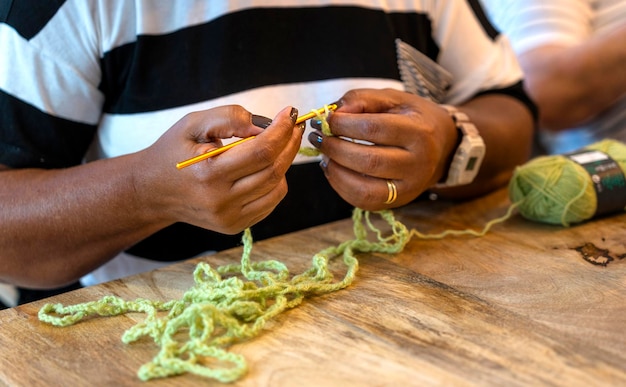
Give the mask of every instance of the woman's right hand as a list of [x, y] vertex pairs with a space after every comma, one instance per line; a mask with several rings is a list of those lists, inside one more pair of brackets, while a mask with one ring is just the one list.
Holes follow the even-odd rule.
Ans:
[[[264, 130], [253, 124], [253, 117], [258, 118], [240, 106], [230, 105], [188, 114], [176, 123], [153, 144], [138, 155], [141, 161], [133, 173], [135, 188], [141, 201], [137, 205], [146, 206], [145, 211], [164, 227], [175, 222], [183, 222], [226, 234], [235, 234], [258, 222], [270, 214], [287, 193], [285, 174], [296, 155], [301, 143], [304, 126], [294, 127], [298, 109], [288, 107], [279, 112], [269, 126]], [[201, 161], [179, 170], [175, 165], [179, 162], [221, 146], [223, 138], [257, 136], [251, 140], [238, 145], [217, 156]]]

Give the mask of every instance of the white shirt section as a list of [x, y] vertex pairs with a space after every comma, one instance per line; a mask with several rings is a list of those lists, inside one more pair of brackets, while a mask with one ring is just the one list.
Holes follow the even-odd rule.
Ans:
[[17, 305], [19, 298], [19, 293], [16, 287], [12, 285], [0, 283], [0, 301], [8, 307], [14, 307]]
[[92, 272], [84, 276], [80, 279], [80, 283], [84, 286], [90, 286], [137, 274], [167, 266], [176, 262], [162, 262], [150, 260], [138, 257], [125, 253], [121, 253], [115, 258], [109, 261]]

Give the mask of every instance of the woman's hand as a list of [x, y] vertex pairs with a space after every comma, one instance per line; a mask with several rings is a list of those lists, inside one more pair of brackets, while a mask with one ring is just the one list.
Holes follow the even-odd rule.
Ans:
[[[297, 113], [296, 109], [286, 108], [277, 115], [273, 121], [252, 114], [239, 106], [225, 106], [204, 111], [191, 113], [184, 117], [165, 133], [155, 144], [144, 151], [144, 165], [136, 170], [135, 180], [144, 202], [152, 208], [151, 215], [160, 218], [165, 225], [177, 222], [184, 222], [223, 233], [234, 234], [252, 225], [266, 217], [287, 194], [285, 175], [299, 149], [303, 128], [294, 128]], [[207, 159], [179, 170], [175, 168], [176, 163], [222, 146], [222, 139], [234, 137], [247, 137], [255, 135], [256, 137], [212, 158]], [[266, 125], [258, 125], [259, 118]], [[264, 131], [258, 126], [268, 126]]]
[[[240, 106], [224, 106], [187, 115], [175, 124], [152, 145], [142, 151], [87, 163], [69, 168], [44, 170], [35, 168], [15, 170], [0, 167], [0, 197], [11, 198], [0, 205], [3, 228], [0, 234], [0, 281], [27, 287], [58, 287], [75, 281], [126, 249], [174, 222], [185, 222], [223, 233], [236, 233], [257, 222], [270, 213], [287, 192], [284, 176], [299, 148], [303, 130], [294, 127], [297, 111], [287, 108], [280, 112], [264, 131], [256, 125], [261, 117], [253, 116]], [[234, 136], [246, 137], [257, 136], [213, 158], [202, 161], [180, 170], [175, 167], [177, 163], [222, 145], [221, 140]]]
[[[361, 89], [348, 92], [340, 100], [341, 107], [330, 115], [328, 120], [333, 136], [328, 137], [317, 131], [309, 135], [310, 142], [321, 150], [324, 155], [322, 166], [329, 182], [339, 195], [354, 206], [367, 210], [379, 210], [403, 205], [413, 200], [428, 188], [436, 184], [446, 172], [450, 157], [456, 146], [458, 135], [453, 121], [447, 112], [436, 104], [418, 96], [391, 89], [380, 90]], [[368, 141], [371, 145], [348, 141], [342, 138]], [[397, 194], [395, 200], [388, 200], [393, 198], [394, 188]], [[314, 127], [319, 128], [314, 122]]]

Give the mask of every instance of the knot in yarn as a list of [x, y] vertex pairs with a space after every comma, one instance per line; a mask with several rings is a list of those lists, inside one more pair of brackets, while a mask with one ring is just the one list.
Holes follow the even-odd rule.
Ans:
[[[538, 157], [517, 168], [509, 184], [509, 196], [512, 202], [517, 205], [518, 211], [527, 219], [540, 222], [567, 226], [590, 219], [595, 215], [598, 204], [597, 195], [590, 174], [578, 163], [563, 155], [554, 155]], [[582, 149], [602, 151], [620, 165], [622, 171], [626, 171], [626, 145], [617, 141], [608, 139], [590, 145]]]

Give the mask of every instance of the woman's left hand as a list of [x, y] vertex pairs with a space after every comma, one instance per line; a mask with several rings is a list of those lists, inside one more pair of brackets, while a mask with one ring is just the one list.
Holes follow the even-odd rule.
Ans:
[[[328, 120], [333, 136], [325, 136], [319, 131], [309, 134], [309, 141], [323, 153], [322, 167], [329, 182], [341, 197], [356, 207], [372, 211], [401, 206], [413, 200], [430, 187], [437, 183], [446, 172], [450, 157], [457, 143], [458, 135], [453, 121], [446, 110], [434, 103], [418, 96], [392, 89], [377, 90], [371, 89], [351, 90], [341, 98], [339, 109], [329, 115]], [[371, 145], [351, 141], [350, 139], [368, 141]], [[313, 127], [320, 129], [319, 124], [313, 121]]]

